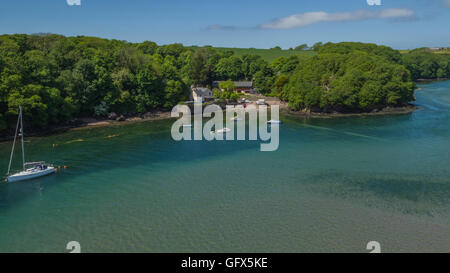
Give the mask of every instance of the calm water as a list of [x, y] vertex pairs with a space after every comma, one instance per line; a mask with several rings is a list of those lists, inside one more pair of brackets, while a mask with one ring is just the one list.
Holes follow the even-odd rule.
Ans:
[[[12, 184], [0, 183], [0, 252], [65, 252], [67, 241], [79, 241], [84, 252], [365, 252], [367, 241], [380, 241], [383, 252], [416, 251], [450, 252], [450, 81], [422, 85], [417, 97], [421, 110], [402, 116], [307, 120], [284, 117], [280, 135], [280, 149], [275, 152], [260, 152], [258, 142], [174, 142], [170, 136], [171, 121], [149, 122], [112, 127], [78, 130], [49, 137], [26, 139], [27, 160], [44, 160], [69, 167], [55, 175], [32, 181]], [[0, 172], [6, 172], [11, 143], [0, 143]], [[21, 158], [17, 155], [15, 168], [19, 167]]]

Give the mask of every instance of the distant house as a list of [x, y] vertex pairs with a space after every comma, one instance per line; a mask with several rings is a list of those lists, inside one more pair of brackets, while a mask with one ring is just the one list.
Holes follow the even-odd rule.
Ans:
[[[236, 85], [236, 90], [241, 92], [247, 90], [254, 90], [253, 86], [253, 82], [251, 81], [234, 81], [235, 87]], [[224, 81], [215, 81], [212, 83], [212, 87], [215, 88], [219, 88], [220, 83]]]
[[203, 100], [207, 100], [214, 99], [213, 93], [209, 88], [199, 87], [192, 87], [191, 90], [192, 90], [191, 95], [191, 99], [195, 101], [197, 101], [198, 98], [203, 98]]
[[434, 51], [439, 51], [448, 49], [449, 48], [441, 47], [430, 47], [429, 50]]

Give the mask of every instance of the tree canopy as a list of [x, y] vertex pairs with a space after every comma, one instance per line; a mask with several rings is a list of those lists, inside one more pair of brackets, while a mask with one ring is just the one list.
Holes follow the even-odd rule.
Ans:
[[402, 61], [406, 68], [411, 71], [412, 77], [414, 80], [421, 79], [431, 79], [450, 78], [450, 54], [436, 54], [431, 52], [427, 49], [417, 49], [403, 55]]
[[308, 45], [307, 44], [302, 44], [298, 46], [293, 49], [298, 51], [302, 50], [306, 50], [308, 47]]
[[411, 78], [411, 73], [401, 64], [396, 62], [401, 61], [401, 57], [393, 50], [385, 47], [367, 44], [342, 43], [340, 44], [327, 44], [320, 47], [318, 55], [304, 62], [293, 72], [288, 82], [283, 89], [282, 97], [289, 102], [290, 107], [296, 110], [308, 109], [314, 111], [337, 111], [344, 112], [367, 111], [388, 106], [402, 106], [413, 100], [413, 92], [416, 87]]
[[237, 58], [231, 51], [219, 52], [210, 47], [187, 48], [180, 44], [173, 44], [160, 46], [150, 40], [137, 44], [122, 41], [80, 36], [76, 37], [67, 37], [52, 34], [34, 35], [0, 35], [0, 132], [13, 127], [19, 104], [23, 106], [25, 119], [29, 119], [26, 125], [38, 127], [63, 123], [73, 118], [100, 115], [105, 115], [110, 112], [121, 114], [136, 114], [157, 109], [168, 110], [179, 102], [188, 100], [191, 85], [209, 86], [215, 80], [252, 80], [258, 71], [270, 69], [269, 64], [258, 55], [245, 55]]
[[[137, 114], [157, 109], [168, 110], [179, 102], [188, 100], [191, 85], [210, 86], [213, 81], [242, 80], [252, 81], [259, 92], [286, 100], [296, 110], [307, 108], [322, 111], [330, 109], [350, 111], [365, 111], [388, 105], [395, 106], [402, 105], [413, 99], [414, 80], [422, 78], [430, 79], [450, 77], [450, 55], [432, 53], [423, 49], [416, 50], [404, 55], [388, 47], [360, 43], [316, 44], [312, 47], [318, 54], [314, 57], [299, 56], [279, 57], [270, 64], [258, 55], [245, 54], [239, 57], [231, 51], [220, 51], [210, 47], [185, 47], [181, 44], [158, 45], [150, 41], [138, 43], [81, 36], [67, 37], [52, 34], [34, 35], [0, 35], [0, 134], [14, 127], [18, 106], [22, 104], [27, 125], [42, 128], [49, 125], [64, 123], [73, 118], [105, 115], [110, 112], [121, 114]], [[237, 97], [227, 93], [224, 97]], [[301, 44], [297, 50], [306, 46]]]

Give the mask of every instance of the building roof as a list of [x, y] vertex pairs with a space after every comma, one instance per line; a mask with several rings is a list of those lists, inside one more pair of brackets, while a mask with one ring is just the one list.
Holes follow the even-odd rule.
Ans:
[[212, 91], [208, 88], [200, 87], [196, 87], [198, 88], [193, 88], [193, 91], [196, 92], [210, 92]]
[[212, 96], [212, 91], [208, 88], [200, 87], [196, 87], [198, 88], [192, 88], [192, 91], [198, 96]]
[[[253, 86], [253, 82], [251, 81], [234, 81], [236, 88], [252, 88]], [[213, 84], [213, 86], [218, 87], [221, 82], [225, 82], [223, 81], [214, 81]]]

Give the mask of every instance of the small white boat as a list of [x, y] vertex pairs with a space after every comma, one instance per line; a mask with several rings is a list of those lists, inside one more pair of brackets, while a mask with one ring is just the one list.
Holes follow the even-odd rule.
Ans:
[[281, 121], [279, 120], [270, 120], [266, 123], [271, 124], [281, 124]]
[[234, 117], [230, 119], [232, 120], [230, 121], [236, 121], [234, 122], [238, 121], [242, 121], [242, 119], [238, 117]]
[[222, 128], [224, 129], [220, 129], [215, 131], [211, 131], [211, 134], [224, 134], [231, 131], [229, 128]]
[[[55, 169], [53, 166], [45, 164], [45, 162], [39, 162], [25, 163], [24, 148], [24, 143], [22, 113], [22, 106], [19, 109], [19, 115], [15, 133], [13, 145], [10, 157], [10, 160], [8, 168], [7, 178], [7, 182], [14, 182], [32, 179], [50, 174], [55, 173]], [[19, 125], [20, 122], [20, 132], [22, 148], [23, 171], [10, 175], [11, 164], [14, 152], [14, 151]]]
[[255, 103], [258, 105], [266, 105], [265, 100], [266, 99], [257, 99], [259, 100]]

